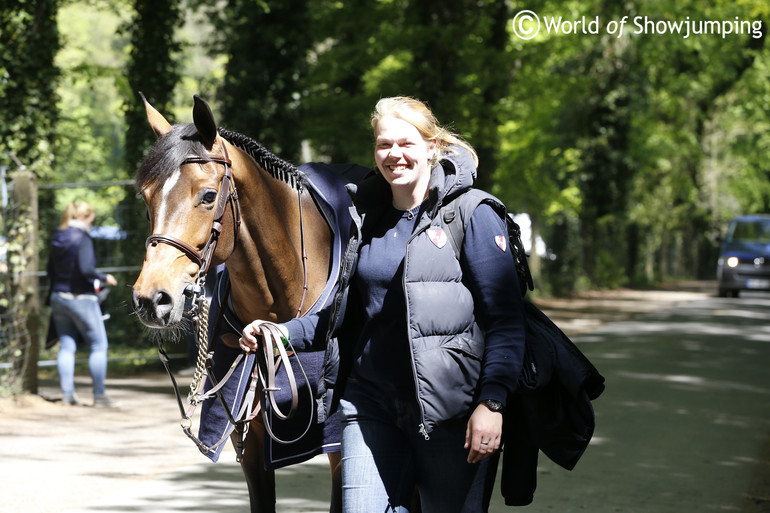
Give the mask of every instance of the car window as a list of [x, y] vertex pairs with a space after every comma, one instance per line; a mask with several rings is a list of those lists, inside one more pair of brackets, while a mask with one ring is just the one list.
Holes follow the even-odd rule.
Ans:
[[759, 242], [770, 243], [770, 220], [756, 220], [752, 221], [738, 221], [733, 224], [731, 232], [728, 237], [728, 241], [737, 242]]

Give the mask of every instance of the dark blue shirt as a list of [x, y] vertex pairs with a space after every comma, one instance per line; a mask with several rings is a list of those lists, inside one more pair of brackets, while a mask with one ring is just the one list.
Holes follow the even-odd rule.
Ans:
[[[364, 319], [359, 322], [364, 326], [355, 348], [355, 361], [351, 377], [367, 382], [371, 393], [389, 393], [413, 390], [414, 380], [408, 344], [405, 300], [402, 279], [405, 248], [418, 216], [408, 220], [404, 213], [391, 208], [383, 217], [369, 239], [363, 241], [357, 268], [350, 287], [357, 287], [363, 302]], [[460, 259], [463, 271], [463, 282], [473, 295], [476, 320], [485, 333], [484, 363], [478, 386], [479, 399], [494, 399], [504, 402], [516, 383], [516, 377], [511, 376], [510, 352], [506, 349], [514, 338], [523, 347], [524, 325], [518, 281], [504, 222], [490, 205], [481, 204], [473, 213], [466, 230]], [[287, 323], [292, 342], [317, 338], [316, 327], [317, 315], [293, 320]], [[322, 316], [325, 331], [326, 314]]]
[[372, 232], [372, 237], [361, 246], [356, 274], [352, 285], [356, 287], [363, 304], [364, 317], [354, 353], [356, 359], [350, 377], [385, 393], [413, 390], [414, 382], [407, 332], [405, 297], [403, 291], [403, 268], [407, 243], [413, 232], [418, 216], [391, 207]]

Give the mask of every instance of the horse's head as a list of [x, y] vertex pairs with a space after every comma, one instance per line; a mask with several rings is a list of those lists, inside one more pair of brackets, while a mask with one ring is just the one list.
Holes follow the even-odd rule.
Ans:
[[[133, 303], [136, 314], [145, 325], [155, 328], [167, 328], [177, 326], [182, 320], [185, 301], [185, 291], [196, 283], [201, 269], [224, 261], [232, 250], [237, 229], [236, 218], [237, 205], [230, 195], [229, 163], [225, 142], [218, 134], [212, 113], [207, 104], [196, 95], [193, 113], [194, 124], [172, 126], [164, 117], [143, 98], [149, 123], [159, 139], [136, 172], [136, 185], [146, 204], [150, 226], [150, 231], [142, 270], [133, 287]], [[212, 230], [216, 231], [217, 244], [211, 246]], [[217, 248], [209, 259], [207, 252], [213, 247]]]

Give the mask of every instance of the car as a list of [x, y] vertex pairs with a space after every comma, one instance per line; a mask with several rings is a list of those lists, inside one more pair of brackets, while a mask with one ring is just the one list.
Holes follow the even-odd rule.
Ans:
[[757, 214], [737, 217], [730, 221], [725, 239], [722, 244], [717, 267], [718, 293], [720, 297], [738, 297], [742, 290], [753, 290], [770, 291], [770, 214]]

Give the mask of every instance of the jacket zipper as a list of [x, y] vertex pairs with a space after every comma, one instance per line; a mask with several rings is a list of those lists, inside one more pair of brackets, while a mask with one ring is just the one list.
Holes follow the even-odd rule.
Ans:
[[405, 251], [404, 264], [404, 271], [402, 277], [402, 286], [404, 293], [406, 310], [407, 330], [407, 334], [411, 364], [412, 368], [416, 399], [420, 414], [420, 422], [418, 426], [418, 432], [423, 436], [426, 441], [431, 440], [425, 425], [425, 415], [424, 408], [420, 399], [418, 379], [416, 369], [416, 365], [413, 350], [412, 338], [410, 332], [410, 317], [409, 302], [406, 301], [407, 291], [406, 282], [409, 248], [410, 243], [424, 230], [420, 230], [414, 234], [410, 238], [407, 243]]

